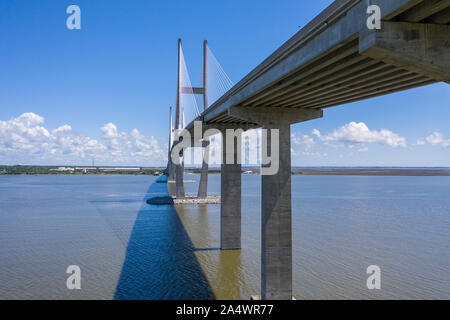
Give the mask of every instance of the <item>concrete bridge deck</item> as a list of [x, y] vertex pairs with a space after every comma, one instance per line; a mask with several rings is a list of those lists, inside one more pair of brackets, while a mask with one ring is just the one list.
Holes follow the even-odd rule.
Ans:
[[[321, 109], [422, 86], [441, 81], [450, 82], [449, 40], [450, 0], [380, 0], [376, 1], [346, 0], [338, 0], [332, 4], [252, 71], [197, 118], [207, 124], [256, 124], [232, 114], [230, 107], [261, 107]], [[367, 9], [370, 4], [380, 6], [383, 25], [382, 30], [369, 30], [366, 25], [368, 16]], [[191, 128], [194, 123], [190, 123], [186, 129]]]

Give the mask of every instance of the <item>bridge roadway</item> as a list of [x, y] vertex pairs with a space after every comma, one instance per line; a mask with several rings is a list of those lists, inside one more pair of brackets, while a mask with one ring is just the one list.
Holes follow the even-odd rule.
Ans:
[[[441, 81], [450, 83], [450, 0], [338, 0], [333, 3], [284, 44], [205, 111], [195, 120], [202, 121], [204, 130], [217, 127], [223, 132], [227, 128], [252, 128], [279, 129], [279, 166], [278, 172], [273, 175], [262, 175], [262, 236], [261, 293], [263, 299], [290, 299], [292, 295], [292, 266], [290, 124], [322, 117], [325, 108], [344, 104], [426, 85]], [[241, 164], [225, 164], [222, 168], [221, 239], [222, 249], [239, 249], [241, 245]], [[381, 29], [369, 29], [366, 24], [370, 15], [367, 11], [369, 5], [379, 5], [382, 20]], [[194, 125], [192, 121], [185, 129], [192, 132]], [[271, 134], [267, 138], [267, 145], [271, 147]], [[239, 153], [235, 146], [233, 158]]]

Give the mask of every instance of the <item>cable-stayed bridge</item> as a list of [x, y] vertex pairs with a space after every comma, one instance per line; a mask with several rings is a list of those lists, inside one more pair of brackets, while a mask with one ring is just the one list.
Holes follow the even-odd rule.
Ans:
[[[267, 162], [276, 145], [279, 155], [276, 160], [278, 169], [275, 174], [262, 174], [262, 201], [261, 205], [262, 231], [261, 295], [263, 299], [292, 299], [291, 166], [290, 125], [324, 116], [322, 109], [440, 82], [450, 83], [450, 0], [336, 0], [322, 12], [239, 82], [233, 86], [205, 43], [201, 87], [191, 87], [179, 40], [177, 102], [175, 116], [175, 128], [182, 128], [193, 133], [195, 120], [202, 123], [202, 133], [211, 128], [217, 128], [225, 138], [226, 129], [244, 129], [261, 128], [269, 130], [262, 142], [262, 170], [274, 164]], [[223, 159], [230, 158], [237, 160], [232, 163], [223, 162], [221, 166], [221, 249], [239, 249], [241, 245], [241, 173], [240, 152], [237, 141], [242, 137], [237, 133], [231, 141], [222, 138], [222, 149]], [[174, 166], [169, 157], [168, 171], [170, 180], [175, 178], [177, 197], [184, 197], [183, 176], [183, 163]], [[208, 151], [205, 151], [198, 197], [206, 197]], [[371, 28], [369, 22], [376, 8], [380, 9], [381, 28]], [[171, 135], [171, 149], [177, 144], [180, 137]], [[201, 146], [208, 146], [208, 138], [203, 138]], [[217, 70], [210, 73], [211, 60]], [[274, 128], [278, 135], [270, 134]], [[198, 96], [203, 96], [203, 102], [199, 101]], [[226, 145], [232, 145], [231, 152]]]

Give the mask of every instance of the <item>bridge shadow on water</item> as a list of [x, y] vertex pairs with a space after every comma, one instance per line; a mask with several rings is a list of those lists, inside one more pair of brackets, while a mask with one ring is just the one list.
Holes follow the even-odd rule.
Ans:
[[114, 297], [114, 299], [138, 299], [215, 299], [214, 294], [194, 254], [195, 248], [181, 222], [173, 205], [150, 205], [145, 202], [148, 198], [156, 196], [168, 196], [167, 183], [159, 183], [155, 181], [148, 190], [140, 210], [137, 215], [130, 237], [126, 251], [126, 255]]

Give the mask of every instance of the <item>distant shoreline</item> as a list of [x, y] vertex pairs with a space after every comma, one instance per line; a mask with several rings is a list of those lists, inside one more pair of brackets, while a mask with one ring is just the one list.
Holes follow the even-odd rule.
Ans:
[[[382, 168], [378, 167], [368, 168], [362, 168], [358, 167], [352, 168], [326, 168], [318, 167], [316, 168], [312, 167], [304, 168], [296, 167], [291, 169], [292, 175], [335, 175], [358, 176], [450, 176], [450, 168]], [[249, 174], [259, 174], [260, 168], [243, 168], [241, 172]], [[184, 169], [188, 173], [193, 173], [197, 174], [200, 173], [200, 169]], [[220, 173], [220, 169], [210, 169], [209, 174]]]
[[[450, 176], [450, 168], [438, 168], [388, 167], [296, 167], [292, 168], [292, 175], [334, 175], [357, 176]], [[111, 167], [76, 167], [76, 170], [71, 167], [45, 166], [0, 166], [0, 175], [159, 175], [163, 174], [165, 168], [143, 168], [119, 167], [115, 168]], [[260, 169], [253, 167], [242, 167], [242, 173], [247, 174], [259, 174]], [[185, 168], [185, 172], [189, 174], [200, 174], [200, 168]], [[209, 174], [220, 174], [220, 168], [210, 168]]]
[[0, 175], [109, 175], [113, 174], [118, 175], [161, 175], [165, 168], [155, 168], [133, 167], [96, 167], [74, 166], [23, 166], [19, 165], [15, 166], [5, 166], [0, 165]]
[[371, 168], [363, 169], [359, 168], [339, 169], [308, 169], [301, 168], [297, 169], [292, 169], [294, 175], [341, 175], [364, 176], [450, 176], [450, 169], [396, 169], [388, 168], [384, 169], [378, 168]]

